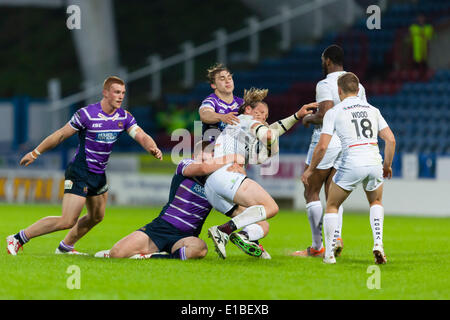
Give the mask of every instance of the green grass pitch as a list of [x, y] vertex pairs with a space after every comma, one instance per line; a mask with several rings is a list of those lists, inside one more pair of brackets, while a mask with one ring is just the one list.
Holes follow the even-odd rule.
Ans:
[[[229, 242], [227, 249], [227, 260], [219, 259], [205, 233], [210, 225], [225, 223], [226, 218], [215, 211], [211, 213], [204, 226], [201, 236], [208, 244], [209, 253], [203, 260], [152, 260], [140, 261], [124, 259], [99, 259], [92, 257], [57, 256], [52, 254], [67, 230], [32, 239], [16, 257], [6, 254], [6, 236], [26, 227], [44, 216], [60, 214], [60, 206], [28, 205], [0, 205], [0, 229], [4, 248], [0, 255], [0, 299], [142, 299], [165, 300], [233, 300], [362, 299], [450, 299], [450, 253], [447, 246], [450, 236], [450, 219], [385, 216], [384, 242], [388, 263], [379, 268], [380, 289], [369, 287], [375, 274], [370, 272], [374, 260], [371, 251], [373, 243], [368, 214], [344, 213], [343, 233], [344, 250], [336, 265], [324, 265], [320, 259], [290, 257], [287, 253], [310, 246], [310, 229], [305, 213], [283, 210], [270, 221], [271, 229], [267, 238], [261, 241], [272, 256], [272, 260], [260, 260], [246, 255]], [[77, 244], [76, 249], [92, 255], [101, 250], [110, 248], [118, 240], [152, 220], [159, 212], [159, 208], [125, 207], [107, 207], [105, 219]], [[72, 264], [80, 268], [80, 289], [69, 289], [67, 283], [72, 274], [67, 272]]]

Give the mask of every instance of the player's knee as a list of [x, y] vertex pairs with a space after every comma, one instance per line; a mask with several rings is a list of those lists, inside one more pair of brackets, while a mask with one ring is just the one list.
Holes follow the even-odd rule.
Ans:
[[125, 258], [124, 251], [120, 249], [120, 247], [115, 246], [110, 250], [109, 254], [110, 258]]
[[309, 198], [311, 198], [312, 192], [311, 193], [311, 188], [308, 186], [304, 185], [304, 197], [307, 202], [308, 202]]
[[206, 245], [206, 244], [201, 248], [199, 249], [197, 258], [201, 259], [202, 258], [206, 257], [207, 253], [208, 253], [208, 249]]
[[304, 197], [307, 203], [320, 200], [319, 199], [319, 194], [320, 190], [315, 190], [314, 188], [308, 187], [305, 186], [304, 193]]
[[202, 240], [198, 238], [193, 238], [184, 244], [186, 248], [186, 257], [189, 259], [199, 259], [203, 258], [207, 255], [208, 251], [208, 249], [206, 243]]
[[266, 212], [266, 217], [269, 218], [273, 217], [274, 216], [278, 213], [279, 209], [279, 208], [276, 202], [272, 199], [272, 201], [265, 205], [264, 205]]
[[64, 230], [71, 229], [76, 223], [78, 219], [65, 219], [61, 218], [58, 223], [57, 225], [57, 229], [60, 230]]
[[89, 216], [88, 218], [90, 223], [95, 225], [96, 224], [100, 223], [103, 220], [104, 216], [105, 215], [97, 215], [93, 216]]

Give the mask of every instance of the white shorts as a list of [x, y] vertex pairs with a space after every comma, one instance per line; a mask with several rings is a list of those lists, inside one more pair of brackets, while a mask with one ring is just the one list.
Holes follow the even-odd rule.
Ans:
[[205, 185], [205, 191], [207, 198], [208, 202], [218, 211], [227, 214], [236, 205], [233, 201], [235, 195], [242, 182], [247, 176], [240, 173], [227, 171], [227, 168], [233, 164], [227, 164], [221, 168], [210, 175], [207, 179]]
[[[341, 154], [342, 148], [340, 147], [335, 147], [331, 148], [328, 148], [323, 158], [319, 164], [318, 163], [317, 169], [323, 170], [328, 169], [334, 167], [338, 169], [342, 157]], [[306, 164], [309, 166], [311, 162], [314, 150], [317, 144], [318, 143], [311, 143], [309, 147], [309, 148], [306, 159]]]
[[352, 191], [356, 188], [359, 183], [362, 183], [363, 187], [366, 191], [372, 191], [376, 190], [379, 186], [383, 184], [384, 180], [383, 175], [383, 170], [381, 165], [377, 165], [375, 166], [368, 166], [349, 168], [339, 168], [333, 178], [334, 183], [335, 183], [343, 189], [348, 191]]

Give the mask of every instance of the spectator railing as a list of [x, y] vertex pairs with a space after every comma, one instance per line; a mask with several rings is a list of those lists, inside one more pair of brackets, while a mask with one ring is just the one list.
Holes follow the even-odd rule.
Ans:
[[[354, 14], [353, 1], [349, 0], [314, 0], [291, 9], [286, 5], [280, 6], [280, 13], [264, 20], [260, 21], [254, 16], [247, 19], [247, 27], [229, 34], [223, 28], [214, 32], [215, 39], [211, 41], [195, 47], [191, 41], [185, 42], [182, 46], [182, 52], [165, 59], [156, 54], [149, 57], [148, 65], [135, 71], [128, 72], [124, 69], [119, 71], [119, 75], [127, 83], [150, 76], [151, 99], [158, 99], [161, 95], [161, 74], [163, 70], [178, 64], [184, 63], [184, 72], [183, 87], [188, 88], [194, 86], [194, 59], [198, 56], [216, 50], [217, 54], [217, 61], [226, 64], [227, 60], [227, 45], [234, 42], [247, 38], [249, 39], [249, 45], [248, 62], [257, 63], [260, 55], [259, 34], [262, 31], [272, 27], [280, 26], [281, 34], [280, 50], [287, 51], [291, 45], [291, 34], [290, 21], [294, 18], [314, 12], [315, 25], [311, 28], [315, 33], [315, 37], [320, 37], [322, 32], [322, 10], [317, 10], [327, 5], [340, 1], [344, 4], [350, 16]], [[50, 104], [48, 111], [56, 111], [98, 95], [102, 88], [102, 84], [95, 85], [75, 94], [61, 98], [61, 86], [58, 79], [51, 79], [48, 83], [48, 93]]]

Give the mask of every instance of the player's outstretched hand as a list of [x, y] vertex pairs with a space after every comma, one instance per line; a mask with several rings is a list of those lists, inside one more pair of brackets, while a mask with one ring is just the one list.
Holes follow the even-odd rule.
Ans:
[[302, 106], [297, 112], [296, 114], [297, 118], [302, 118], [309, 114], [312, 114], [318, 108], [318, 104], [317, 102], [313, 102]]
[[301, 180], [305, 186], [308, 186], [309, 184], [308, 180], [312, 173], [308, 168], [307, 170], [305, 170], [301, 178]]
[[236, 112], [229, 112], [231, 113], [221, 115], [221, 121], [225, 123], [233, 125], [238, 123], [240, 122], [238, 118], [237, 117], [238, 113]]
[[34, 159], [31, 153], [31, 152], [27, 153], [20, 161], [19, 164], [22, 166], [27, 166], [31, 164], [33, 161], [34, 163], [35, 157]]
[[227, 171], [235, 172], [240, 173], [246, 175], [245, 168], [244, 170], [243, 166], [236, 163], [233, 163], [229, 168], [228, 166]]
[[158, 159], [161, 160], [163, 159], [162, 153], [160, 149], [159, 148], [155, 148], [150, 151], [153, 156]]
[[383, 167], [383, 177], [389, 179], [393, 178], [392, 177], [392, 168], [390, 167]]

